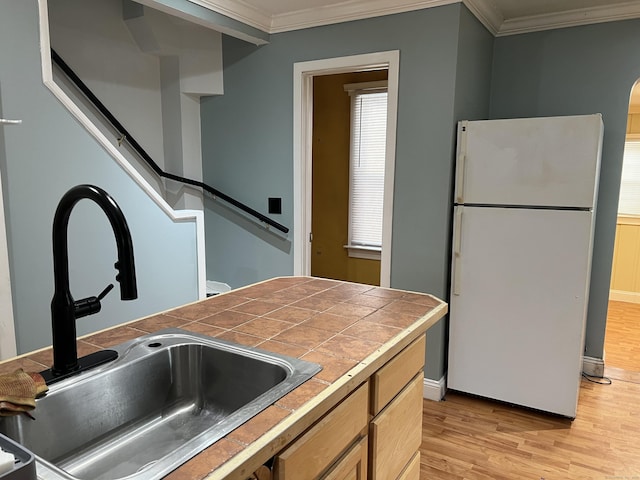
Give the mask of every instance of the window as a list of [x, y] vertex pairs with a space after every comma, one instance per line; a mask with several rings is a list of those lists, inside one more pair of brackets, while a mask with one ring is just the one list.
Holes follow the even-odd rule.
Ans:
[[640, 216], [640, 140], [632, 140], [625, 143], [623, 163], [618, 210], [618, 215], [623, 215]]
[[387, 97], [387, 81], [358, 84], [344, 85], [351, 97], [351, 129], [350, 174], [349, 227], [349, 255], [357, 257], [379, 259], [382, 245], [382, 230], [386, 141]]

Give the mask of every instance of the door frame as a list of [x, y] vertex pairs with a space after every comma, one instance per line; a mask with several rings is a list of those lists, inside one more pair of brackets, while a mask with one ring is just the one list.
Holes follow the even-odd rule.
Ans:
[[[2, 174], [0, 171], [0, 361], [17, 356], [17, 347], [13, 309], [13, 303], [9, 262], [8, 243], [2, 185]], [[11, 120], [8, 121], [0, 118], [0, 129], [3, 124], [12, 124]], [[0, 132], [0, 135], [4, 135], [4, 132]], [[6, 152], [0, 152], [2, 156]]]
[[388, 96], [384, 194], [380, 286], [390, 288], [394, 185], [400, 54], [399, 50], [388, 51], [294, 63], [293, 161], [294, 187], [294, 234], [293, 243], [294, 275], [310, 276], [311, 250], [312, 162], [313, 76], [364, 71], [383, 68], [388, 69]]

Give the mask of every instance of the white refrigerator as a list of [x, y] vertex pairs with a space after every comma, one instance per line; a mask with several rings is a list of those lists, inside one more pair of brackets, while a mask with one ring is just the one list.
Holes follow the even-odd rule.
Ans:
[[458, 128], [450, 306], [450, 325], [447, 384], [448, 388], [568, 417], [575, 418], [581, 377], [591, 264], [595, 205], [597, 193], [603, 130], [601, 114], [576, 116], [460, 122]]

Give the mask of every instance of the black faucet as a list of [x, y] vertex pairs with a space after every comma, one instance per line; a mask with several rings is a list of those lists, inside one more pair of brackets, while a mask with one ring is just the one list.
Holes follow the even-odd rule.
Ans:
[[118, 260], [114, 266], [119, 272], [115, 279], [120, 282], [121, 300], [132, 300], [137, 298], [137, 290], [132, 240], [127, 223], [120, 208], [110, 195], [101, 188], [91, 185], [79, 185], [69, 190], [61, 199], [56, 210], [53, 223], [53, 256], [55, 289], [51, 304], [53, 343], [53, 368], [42, 372], [48, 384], [79, 372], [117, 358], [117, 352], [110, 350], [100, 351], [78, 360], [77, 354], [76, 319], [81, 317], [99, 312], [101, 308], [100, 302], [113, 287], [112, 283], [97, 297], [90, 297], [74, 301], [70, 291], [69, 282], [67, 228], [71, 211], [80, 199], [90, 199], [100, 206], [108, 218], [113, 230], [117, 244]]

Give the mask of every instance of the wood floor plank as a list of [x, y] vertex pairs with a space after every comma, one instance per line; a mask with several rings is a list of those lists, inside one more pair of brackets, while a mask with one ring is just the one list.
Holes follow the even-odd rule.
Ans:
[[597, 385], [584, 380], [581, 385], [577, 418], [573, 421], [456, 393], [448, 393], [443, 402], [424, 401], [423, 440], [421, 450], [421, 478], [434, 480], [502, 478], [509, 479], [603, 479], [617, 477], [639, 478], [640, 471], [640, 385], [616, 380], [610, 385]]
[[619, 368], [625, 370], [636, 372], [640, 372], [640, 304], [615, 301], [610, 301], [607, 316], [607, 325], [605, 339], [605, 356], [607, 366]]

